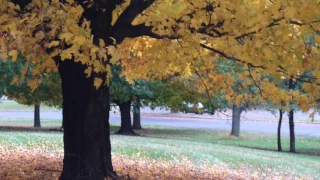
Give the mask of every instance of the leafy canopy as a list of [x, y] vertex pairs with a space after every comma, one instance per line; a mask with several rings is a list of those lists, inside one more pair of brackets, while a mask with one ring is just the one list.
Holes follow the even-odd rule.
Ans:
[[[124, 53], [123, 65], [125, 70], [124, 75], [135, 78], [161, 78], [169, 74], [179, 73], [181, 75], [188, 75], [210, 71], [201, 83], [205, 85], [209, 90], [217, 92], [221, 89], [228, 92], [227, 96], [234, 94], [231, 86], [236, 82], [229, 72], [222, 75], [211, 70], [216, 68], [216, 61], [222, 58], [231, 61], [235, 61], [244, 65], [244, 73], [240, 74], [239, 78], [246, 82], [248, 78], [255, 81], [261, 89], [256, 92], [280, 105], [284, 101], [287, 105], [294, 99], [305, 110], [315, 106], [315, 98], [319, 97], [320, 74], [319, 69], [320, 50], [319, 46], [320, 40], [320, 0], [309, 1], [299, 0], [290, 0], [269, 1], [264, 0], [250, 1], [215, 0], [201, 1], [180, 0], [161, 2], [149, 9], [135, 21], [144, 23], [153, 27], [153, 34], [148, 37], [143, 37], [134, 42], [129, 40], [121, 46], [131, 45], [130, 53]], [[288, 92], [278, 87], [276, 83], [282, 79], [280, 78], [303, 82], [303, 91], [307, 94], [292, 90]], [[276, 81], [271, 81], [261, 75], [270, 73]], [[312, 72], [312, 77], [301, 76], [305, 72]], [[166, 39], [158, 40], [159, 35], [169, 37]], [[308, 43], [312, 37], [313, 46]]]
[[[245, 64], [246, 71], [253, 70], [249, 77], [256, 80], [261, 85], [260, 92], [263, 96], [276, 100], [279, 96], [288, 104], [293, 98], [300, 104], [311, 104], [303, 108], [305, 109], [315, 106], [314, 99], [319, 96], [320, 74], [318, 61], [320, 53], [319, 45], [320, 41], [320, 0], [281, 0], [277, 1], [261, 0], [250, 1], [218, 0], [161, 0], [137, 1], [123, 0], [113, 11], [112, 25], [117, 26], [119, 22], [130, 22], [137, 35], [130, 35], [130, 29], [117, 29], [122, 33], [127, 33], [126, 39], [122, 39], [116, 36], [110, 37], [119, 40], [117, 48], [101, 40], [95, 43], [90, 27], [90, 22], [81, 18], [84, 11], [83, 6], [72, 0], [62, 3], [58, 0], [34, 0], [23, 10], [9, 0], [0, 0], [0, 59], [17, 59], [18, 53], [22, 53], [26, 58], [24, 70], [32, 63], [33, 67], [32, 74], [56, 71], [55, 57], [59, 56], [63, 60], [71, 60], [86, 65], [86, 74], [95, 78], [94, 84], [97, 88], [101, 85], [110, 82], [110, 64], [115, 64], [120, 57], [124, 73], [128, 79], [149, 78], [164, 78], [170, 75], [190, 76], [196, 73], [216, 68], [214, 61], [221, 58]], [[307, 94], [296, 91], [285, 92], [274, 83], [262, 78], [260, 74], [270, 74], [276, 79], [285, 78], [303, 82], [302, 88]], [[235, 82], [231, 75], [210, 73], [207, 85], [209, 89], [230, 88], [226, 85], [222, 86], [215, 86], [222, 81], [226, 81], [231, 85]], [[151, 3], [148, 9], [138, 8], [142, 3]], [[34, 89], [41, 81], [41, 77], [31, 84]], [[307, 77], [301, 76], [305, 72], [312, 72], [312, 75]], [[90, 6], [98, 1], [86, 1], [86, 5]], [[137, 11], [133, 12], [126, 10], [137, 6]], [[314, 42], [312, 46], [308, 42], [311, 37]], [[248, 78], [244, 73], [243, 77]]]

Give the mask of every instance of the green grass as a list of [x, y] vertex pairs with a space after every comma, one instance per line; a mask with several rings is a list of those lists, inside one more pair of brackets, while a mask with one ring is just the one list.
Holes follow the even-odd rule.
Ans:
[[[32, 119], [22, 118], [4, 118], [0, 117], [0, 126], [20, 126], [33, 127], [33, 123], [34, 123]], [[61, 120], [51, 119], [41, 119], [41, 126], [44, 127], [60, 127], [62, 123], [62, 121]]]
[[[2, 102], [4, 103], [0, 103], [0, 111], [32, 111], [34, 110], [34, 106], [29, 106], [20, 104], [15, 101], [11, 100], [6, 100]], [[50, 111], [54, 111], [58, 110], [58, 109], [54, 107], [50, 107], [45, 105], [41, 105], [40, 108], [41, 110]]]
[[[265, 149], [276, 150], [277, 148], [277, 138], [275, 134], [252, 133], [242, 132], [240, 138], [237, 138], [228, 136], [230, 132], [223, 130], [190, 129], [179, 128], [160, 126], [144, 126], [148, 129], [137, 131], [139, 135], [145, 136], [164, 139], [173, 139], [200, 142], [219, 144], [228, 145], [233, 145], [243, 147], [249, 147]], [[296, 150], [299, 152], [314, 155], [320, 155], [320, 137], [304, 136], [298, 136], [296, 139]], [[33, 127], [33, 119], [9, 118], [0, 118], [0, 126], [22, 126]], [[49, 119], [41, 119], [41, 126], [50, 128], [53, 127], [61, 127], [61, 120]], [[289, 151], [289, 139], [288, 135], [282, 135], [282, 147], [284, 151]], [[112, 124], [111, 132], [115, 132], [118, 128], [119, 123], [117, 124]]]
[[[227, 145], [231, 145], [243, 147], [261, 148], [262, 149], [277, 150], [277, 136], [273, 134], [257, 133], [252, 133], [242, 132], [239, 138], [229, 136], [230, 131], [220, 130], [192, 129], [188, 129], [168, 127], [161, 127], [155, 125], [153, 129], [152, 126], [147, 126], [150, 128], [139, 132], [141, 135], [145, 135], [151, 137], [157, 137], [165, 139], [167, 138], [198, 142], [204, 142], [210, 144], [210, 143]], [[296, 136], [296, 150], [301, 153], [309, 154], [314, 155], [320, 155], [320, 137], [304, 136]], [[289, 150], [289, 135], [282, 135], [282, 147], [285, 152]]]
[[[147, 128], [137, 131], [143, 136], [129, 136], [111, 135], [112, 147], [112, 152], [124, 155], [128, 157], [141, 157], [169, 161], [178, 161], [189, 160], [199, 166], [222, 166], [231, 169], [241, 169], [251, 174], [256, 173], [278, 173], [285, 176], [311, 177], [315, 178], [320, 177], [320, 157], [301, 154], [282, 153], [273, 151], [254, 149], [259, 148], [276, 149], [276, 135], [256, 133], [242, 133], [242, 138], [230, 138], [225, 131], [194, 129], [186, 129], [158, 126], [144, 126]], [[24, 132], [2, 131], [0, 134], [0, 146], [5, 146], [10, 148], [23, 147], [27, 148], [38, 147], [52, 151], [62, 151], [62, 133], [56, 132]], [[307, 153], [320, 154], [320, 137], [311, 137], [297, 136], [297, 151]], [[288, 138], [286, 135], [283, 140], [283, 146], [288, 150]], [[112, 125], [110, 130], [114, 132], [120, 127]], [[240, 146], [249, 146], [249, 148]]]

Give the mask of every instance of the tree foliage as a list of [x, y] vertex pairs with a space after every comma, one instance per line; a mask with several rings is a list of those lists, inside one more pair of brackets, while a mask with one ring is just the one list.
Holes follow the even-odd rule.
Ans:
[[127, 82], [125, 77], [121, 77], [122, 67], [118, 65], [114, 65], [116, 66], [112, 66], [112, 76], [110, 86], [110, 96], [111, 102], [122, 102], [131, 101], [135, 99], [135, 98], [139, 98], [145, 100], [150, 100], [154, 97], [154, 93], [155, 87], [154, 88], [155, 81], [137, 80], [136, 80], [132, 83]]
[[42, 77], [43, 81], [38, 87], [38, 88], [32, 91], [28, 85], [29, 80], [34, 78], [31, 72], [33, 67], [29, 65], [23, 79], [18, 80], [19, 86], [15, 85], [11, 83], [12, 79], [21, 73], [21, 68], [22, 70], [24, 65], [23, 62], [23, 57], [20, 56], [14, 63], [12, 60], [0, 61], [0, 74], [1, 80], [0, 78], [1, 85], [0, 90], [0, 94], [4, 94], [10, 98], [13, 99], [22, 104], [29, 105], [44, 103], [50, 106], [62, 107], [62, 102], [61, 87], [60, 78], [58, 74], [50, 72], [51, 73], [42, 73], [38, 75]]
[[[279, 96], [288, 105], [292, 99], [296, 100], [303, 110], [315, 106], [313, 98], [318, 96], [317, 92], [319, 81], [319, 73], [313, 72], [311, 77], [300, 76], [303, 72], [310, 71], [318, 68], [319, 46], [310, 46], [306, 41], [312, 34], [315, 43], [319, 44], [319, 34], [320, 22], [318, 14], [320, 6], [318, 1], [302, 1], [298, 0], [292, 1], [236, 1], [180, 1], [172, 2], [170, 12], [164, 10], [166, 5], [162, 4], [163, 11], [154, 11], [150, 8], [145, 18], [150, 25], [157, 27], [153, 29], [156, 33], [168, 36], [170, 39], [161, 40], [162, 43], [155, 39], [144, 37], [135, 42], [130, 41], [135, 58], [140, 60], [130, 61], [131, 54], [127, 54], [127, 60], [123, 64], [128, 67], [125, 73], [131, 77], [161, 77], [165, 74], [178, 73], [185, 76], [191, 72], [204, 72], [215, 67], [215, 63], [212, 63], [212, 59], [217, 60], [222, 57], [228, 60], [238, 62], [244, 65], [245, 72], [239, 75], [240, 79], [253, 79], [259, 84], [260, 90], [256, 92], [273, 100], [276, 104], [280, 105]], [[233, 93], [231, 87], [235, 81], [233, 77], [227, 74], [221, 75], [213, 72], [209, 72], [203, 83], [211, 90], [217, 90], [222, 89], [226, 92], [228, 101]], [[262, 74], [271, 74], [276, 80], [292, 78], [296, 81], [304, 82], [303, 89], [310, 92], [308, 96], [295, 91], [288, 92], [278, 88], [274, 82], [262, 77]], [[166, 24], [158, 28], [158, 24], [163, 24], [163, 18], [167, 19]], [[139, 70], [142, 66], [146, 67], [144, 71]], [[150, 37], [157, 38], [156, 34]], [[152, 19], [155, 15], [159, 18]], [[165, 50], [159, 53], [159, 49]], [[227, 83], [219, 83], [223, 81]]]
[[[77, 2], [69, 1], [63, 5], [58, 1], [32, 1], [25, 13], [16, 5], [7, 0], [2, 0], [1, 14], [1, 56], [3, 60], [9, 56], [16, 60], [19, 52], [26, 54], [26, 64], [34, 64], [33, 74], [37, 74], [42, 71], [56, 71], [54, 57], [59, 56], [64, 60], [73, 58], [78, 62], [86, 65], [86, 72], [88, 76], [102, 72], [110, 72], [110, 64], [116, 63], [121, 53], [125, 73], [130, 78], [160, 78], [171, 74], [178, 73], [183, 76], [189, 76], [195, 71], [203, 71], [214, 66], [211, 62], [213, 58], [219, 59], [221, 57], [244, 64], [246, 69], [255, 68], [252, 73], [253, 78], [261, 83], [261, 93], [265, 95], [276, 99], [279, 95], [285, 97], [284, 101], [288, 104], [291, 98], [297, 99], [304, 110], [316, 105], [312, 102], [312, 97], [318, 96], [317, 86], [320, 74], [313, 70], [318, 67], [319, 51], [318, 45], [319, 41], [319, 2], [297, 0], [288, 2], [283, 0], [274, 2], [262, 0], [254, 1], [220, 1], [214, 0], [193, 2], [186, 0], [149, 1], [145, 3], [153, 4], [145, 11], [142, 7], [141, 12], [126, 12], [128, 8], [139, 5], [126, 0], [113, 9], [113, 18], [111, 23], [115, 26], [126, 16], [132, 15], [131, 19], [133, 30], [140, 30], [141, 34], [120, 41], [119, 51], [113, 46], [107, 46], [103, 39], [98, 40], [98, 46], [94, 45], [89, 22], [80, 18], [85, 9]], [[304, 82], [303, 89], [309, 92], [310, 96], [294, 92], [288, 94], [275, 86], [274, 83], [260, 78], [261, 71], [271, 74], [275, 77], [291, 78]], [[228, 83], [222, 87], [227, 90], [234, 81], [226, 75], [221, 76], [210, 72], [210, 76], [205, 82], [208, 86], [227, 78]], [[98, 88], [101, 84], [109, 82], [109, 78], [103, 78], [99, 75], [95, 75], [94, 85]], [[34, 88], [41, 83], [42, 77], [31, 79], [29, 85]], [[307, 71], [313, 71], [312, 77], [306, 78], [300, 75]], [[316, 46], [311, 46], [306, 41], [311, 38]], [[17, 83], [19, 78], [17, 76], [12, 83]], [[93, 1], [88, 1], [88, 7], [92, 5]], [[108, 55], [113, 56], [107, 63]], [[114, 39], [117, 39], [118, 34], [114, 34]], [[131, 37], [129, 31], [127, 37]]]

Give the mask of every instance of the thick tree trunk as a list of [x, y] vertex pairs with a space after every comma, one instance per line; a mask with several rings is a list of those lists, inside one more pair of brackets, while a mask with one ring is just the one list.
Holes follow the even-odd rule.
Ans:
[[142, 129], [141, 123], [140, 108], [140, 103], [141, 103], [139, 98], [136, 98], [133, 105], [133, 129]]
[[281, 140], [281, 129], [282, 121], [283, 113], [282, 109], [279, 109], [279, 119], [277, 133], [277, 143], [278, 151], [282, 151]]
[[289, 123], [290, 139], [290, 152], [296, 152], [295, 147], [295, 140], [294, 125], [294, 112], [295, 111], [291, 110], [289, 112]]
[[135, 135], [135, 134], [132, 127], [131, 120], [131, 101], [129, 101], [125, 102], [117, 103], [120, 109], [121, 119], [121, 125], [120, 129], [115, 133], [119, 134], [130, 135]]
[[40, 118], [40, 104], [35, 104], [34, 107], [34, 127], [41, 127]]
[[63, 105], [64, 150], [63, 169], [60, 179], [65, 180], [69, 179], [86, 180], [90, 179], [101, 180], [108, 176], [114, 176], [114, 172], [112, 167], [111, 154], [109, 118], [109, 96], [108, 87], [101, 87], [97, 90], [93, 85], [93, 78], [86, 78], [84, 72], [85, 67], [79, 63], [75, 63], [71, 61], [65, 60], [59, 64], [59, 72], [61, 76], [62, 83]]
[[[63, 105], [64, 152], [63, 171], [60, 177], [61, 180], [69, 179], [86, 180], [90, 179], [99, 180], [103, 180], [106, 176], [114, 177], [114, 173], [111, 158], [110, 130], [109, 119], [109, 111], [110, 107], [109, 100], [109, 88], [105, 86], [96, 89], [93, 85], [94, 73], [90, 78], [86, 78], [84, 71], [86, 67], [76, 62], [68, 60], [57, 61], [62, 83]], [[107, 45], [111, 45], [113, 35], [109, 32], [111, 31], [112, 11], [116, 5], [116, 1], [106, 3], [105, 1], [99, 0], [92, 6], [83, 5], [84, 1], [76, 1], [84, 6], [84, 10], [83, 17], [90, 21], [91, 32], [93, 36], [93, 42], [99, 46], [99, 39], [103, 39]], [[101, 74], [101, 77], [105, 77], [105, 74]], [[121, 41], [116, 40], [119, 44]]]
[[240, 135], [240, 117], [243, 110], [243, 108], [241, 106], [233, 105], [232, 112], [232, 130], [230, 135], [232, 136], [236, 136], [239, 137]]

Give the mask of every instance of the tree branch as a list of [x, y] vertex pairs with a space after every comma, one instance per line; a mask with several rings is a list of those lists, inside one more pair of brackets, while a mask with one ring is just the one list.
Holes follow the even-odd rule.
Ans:
[[255, 80], [252, 74], [251, 67], [252, 66], [248, 65], [248, 69], [250, 77], [256, 87], [258, 88], [262, 98], [266, 99], [263, 95], [263, 91], [262, 90]]
[[[145, 32], [149, 32], [152, 30], [148, 30], [147, 27], [143, 27], [143, 30], [142, 26], [137, 26], [140, 28], [139, 29], [132, 25], [133, 20], [146, 9], [152, 5], [155, 1], [156, 0], [131, 0], [130, 4], [128, 6], [120, 16], [115, 23], [112, 28], [112, 33], [114, 38], [121, 42], [124, 38], [124, 36], [129, 37], [136, 37], [141, 36], [142, 33], [137, 30], [141, 30]], [[123, 32], [127, 33], [129, 34], [122, 34]], [[148, 28], [151, 29], [151, 27]]]
[[29, 3], [31, 3], [32, 0], [11, 0], [11, 2], [20, 6], [20, 9], [24, 9]]
[[243, 64], [246, 64], [252, 67], [257, 68], [266, 69], [267, 67], [259, 65], [254, 65], [251, 63], [249, 63], [235, 57], [228, 56], [227, 54], [221, 51], [205, 45], [206, 44], [200, 44], [200, 46], [211, 51], [216, 53], [227, 59], [239, 62]]
[[[122, 28], [113, 34], [113, 36], [117, 41], [117, 43], [122, 42], [124, 38], [136, 38], [134, 37], [148, 36], [152, 38], [159, 39], [173, 39], [171, 40], [177, 39], [180, 37], [176, 35], [160, 35], [156, 33], [152, 32], [152, 27], [147, 26], [143, 24], [136, 25], [134, 26], [130, 24], [130, 25], [125, 28]], [[124, 36], [125, 34], [125, 37]]]

